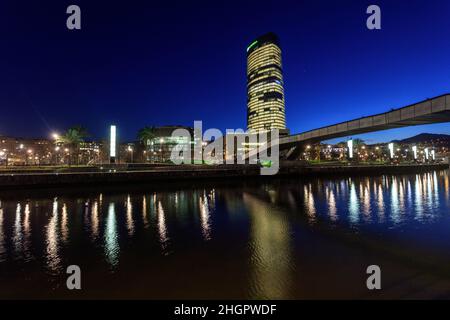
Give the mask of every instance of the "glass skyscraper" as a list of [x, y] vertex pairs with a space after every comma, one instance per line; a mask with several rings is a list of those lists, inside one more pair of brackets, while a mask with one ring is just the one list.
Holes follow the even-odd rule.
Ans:
[[251, 42], [247, 49], [247, 129], [254, 131], [258, 131], [274, 129], [286, 130], [284, 93], [282, 72], [281, 53], [278, 37], [272, 33], [268, 33], [258, 38]]

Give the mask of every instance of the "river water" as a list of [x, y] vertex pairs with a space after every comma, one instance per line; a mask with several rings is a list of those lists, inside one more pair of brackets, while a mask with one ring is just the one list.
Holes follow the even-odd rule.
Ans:
[[[409, 175], [338, 178], [210, 181], [172, 185], [159, 184], [112, 187], [10, 191], [0, 191], [0, 298], [129, 298], [260, 299], [305, 299], [450, 298], [450, 191], [448, 170]], [[81, 290], [68, 290], [66, 286], [66, 269], [71, 264], [81, 268]], [[378, 265], [381, 270], [382, 290], [368, 290], [366, 286], [368, 265]]]

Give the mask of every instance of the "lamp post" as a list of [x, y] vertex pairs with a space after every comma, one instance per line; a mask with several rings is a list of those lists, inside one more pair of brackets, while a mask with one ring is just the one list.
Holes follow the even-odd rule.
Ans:
[[70, 150], [67, 148], [65, 148], [64, 151], [66, 154], [68, 160], [67, 162], [70, 167], [71, 163]]
[[54, 159], [55, 163], [54, 163], [56, 166], [57, 162], [57, 153], [56, 153], [58, 150], [59, 152], [58, 141], [60, 137], [58, 133], [53, 133], [52, 136], [54, 140], [55, 147], [55, 155]]
[[58, 153], [60, 149], [59, 145], [58, 147], [57, 145], [55, 148], [55, 154], [54, 152], [55, 156], [55, 165], [59, 164], [58, 163]]
[[130, 152], [131, 159], [131, 163], [133, 163], [133, 148], [130, 146], [129, 145], [127, 149], [128, 151], [129, 152]]
[[32, 149], [28, 149], [27, 151], [26, 162], [27, 166], [29, 164], [28, 160], [30, 159], [28, 158], [31, 158], [33, 153]]

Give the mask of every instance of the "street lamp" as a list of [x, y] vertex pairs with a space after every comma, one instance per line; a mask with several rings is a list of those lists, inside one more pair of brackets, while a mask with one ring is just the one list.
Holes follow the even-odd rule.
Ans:
[[[53, 134], [52, 132], [52, 136], [54, 140], [55, 146], [55, 152], [60, 151], [59, 150], [59, 148], [57, 144], [60, 137], [58, 133], [54, 132]], [[55, 153], [54, 162], [55, 160], [55, 165], [56, 165], [58, 160], [57, 158], [57, 154]]]
[[57, 165], [58, 161], [58, 153], [60, 149], [59, 145], [58, 147], [57, 145], [55, 148], [55, 165]]
[[133, 148], [130, 146], [128, 146], [128, 152], [130, 152], [131, 157], [131, 161], [133, 164]]
[[28, 160], [31, 159], [32, 159], [32, 155], [33, 151], [32, 149], [28, 149], [27, 152], [28, 155], [26, 157], [26, 162], [28, 165]]

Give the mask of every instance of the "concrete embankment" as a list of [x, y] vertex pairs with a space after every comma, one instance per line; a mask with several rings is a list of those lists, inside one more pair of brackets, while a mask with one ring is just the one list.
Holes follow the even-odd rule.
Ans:
[[[185, 165], [183, 166], [116, 166], [99, 167], [95, 169], [91, 168], [85, 171], [76, 170], [44, 171], [0, 171], [0, 188], [4, 189], [17, 188], [31, 188], [52, 186], [117, 184], [174, 181], [181, 181], [193, 179], [226, 179], [239, 178], [237, 179], [268, 177], [270, 176], [261, 176], [260, 167], [255, 165], [220, 165], [216, 166], [198, 165]], [[311, 166], [292, 163], [283, 163], [276, 177], [287, 176], [291, 177], [300, 176], [329, 176], [342, 175], [346, 176], [363, 175], [396, 174], [416, 173], [449, 168], [448, 164], [397, 165], [380, 165], [376, 166], [362, 165], [315, 165]]]

